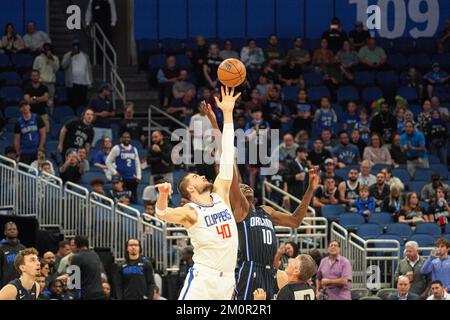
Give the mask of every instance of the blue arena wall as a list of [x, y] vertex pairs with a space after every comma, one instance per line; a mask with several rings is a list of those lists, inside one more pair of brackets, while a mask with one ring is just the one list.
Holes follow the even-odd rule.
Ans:
[[12, 22], [15, 26], [17, 32], [22, 36], [25, 32], [26, 23], [30, 20], [35, 21], [37, 29], [46, 31], [46, 0], [0, 0], [0, 32], [3, 37], [4, 31], [4, 27], [8, 22]]
[[318, 38], [328, 27], [332, 16], [339, 16], [346, 31], [352, 30], [355, 21], [367, 16], [364, 9], [369, 5], [378, 4], [387, 15], [382, 16], [383, 31], [376, 31], [374, 35], [386, 38], [411, 37], [416, 38], [433, 36], [442, 30], [446, 18], [450, 18], [450, 0], [135, 0], [135, 39], [147, 38], [152, 39], [172, 38], [181, 39], [194, 37], [200, 33], [208, 38], [234, 38], [265, 37], [271, 33], [275, 33], [282, 37], [294, 37], [298, 35], [310, 38]]

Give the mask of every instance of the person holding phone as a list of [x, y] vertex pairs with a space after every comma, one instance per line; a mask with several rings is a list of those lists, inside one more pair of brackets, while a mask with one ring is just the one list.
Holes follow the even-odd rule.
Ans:
[[59, 170], [60, 172], [60, 176], [64, 183], [69, 182], [75, 183], [79, 184], [81, 182], [81, 178], [85, 171], [84, 166], [79, 157], [76, 149], [69, 149], [66, 153], [66, 159], [65, 163], [61, 166]]
[[436, 247], [432, 252], [421, 269], [421, 274], [425, 275], [431, 272], [432, 277], [432, 281], [440, 280], [443, 284], [444, 288], [450, 289], [450, 259], [448, 253], [450, 247], [450, 243], [447, 239], [443, 238], [438, 238], [435, 243]]

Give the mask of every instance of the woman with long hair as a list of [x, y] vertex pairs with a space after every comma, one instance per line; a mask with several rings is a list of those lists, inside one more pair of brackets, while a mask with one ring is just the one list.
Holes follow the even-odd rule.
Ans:
[[5, 27], [5, 31], [4, 35], [1, 40], [0, 47], [0, 49], [2, 49], [8, 53], [16, 53], [25, 49], [24, 41], [23, 40], [19, 34], [17, 34], [13, 24], [12, 23], [8, 23]]
[[102, 142], [101, 146], [101, 150], [96, 153], [94, 157], [94, 166], [104, 171], [106, 176], [108, 180], [111, 180], [112, 176], [108, 169], [106, 165], [106, 160], [113, 147], [112, 139], [109, 137], [105, 137]]
[[428, 217], [426, 211], [420, 204], [418, 195], [414, 192], [410, 192], [407, 196], [406, 202], [402, 209], [400, 213], [399, 219], [399, 223], [406, 223], [410, 225], [414, 226], [418, 223], [427, 222], [431, 222]]
[[385, 198], [381, 206], [383, 211], [392, 214], [394, 221], [398, 221], [401, 211], [405, 204], [405, 198], [402, 193], [403, 185], [394, 182], [390, 186], [390, 193], [389, 197]]

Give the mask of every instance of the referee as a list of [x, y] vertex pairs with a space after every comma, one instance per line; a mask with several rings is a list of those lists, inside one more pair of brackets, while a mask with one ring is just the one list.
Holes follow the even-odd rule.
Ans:
[[153, 268], [151, 263], [147, 258], [142, 256], [142, 247], [140, 241], [135, 239], [129, 239], [126, 244], [126, 253], [125, 262], [120, 266], [117, 293], [119, 300], [153, 300], [155, 285]]

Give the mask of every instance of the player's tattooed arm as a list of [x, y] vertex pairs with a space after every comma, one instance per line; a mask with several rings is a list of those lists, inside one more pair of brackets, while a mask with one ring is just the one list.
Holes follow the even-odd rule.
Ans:
[[172, 185], [168, 183], [164, 183], [154, 186], [158, 189], [159, 193], [156, 204], [156, 213], [159, 219], [163, 220], [163, 221], [179, 225], [183, 225], [185, 228], [189, 228], [197, 222], [198, 217], [194, 209], [187, 206], [175, 208], [168, 208], [168, 198], [172, 191]]

